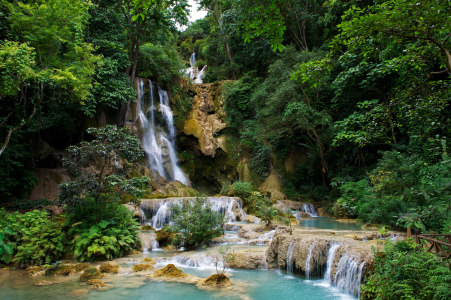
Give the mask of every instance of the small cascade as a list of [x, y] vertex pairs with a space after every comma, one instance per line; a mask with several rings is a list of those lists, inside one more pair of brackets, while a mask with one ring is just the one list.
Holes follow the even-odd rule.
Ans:
[[[191, 197], [185, 198], [172, 198], [148, 200], [144, 199], [141, 202], [141, 209], [145, 214], [146, 218], [151, 220], [151, 225], [156, 229], [162, 228], [170, 223], [173, 213], [172, 207], [176, 205], [182, 207], [184, 201], [193, 201], [197, 198]], [[243, 219], [246, 215], [242, 207], [242, 203], [240, 198], [232, 197], [207, 197], [205, 201], [211, 205], [211, 209], [224, 215], [224, 222], [233, 222], [237, 220], [237, 218]]]
[[148, 80], [149, 88], [149, 96], [145, 100], [144, 93], [144, 82], [142, 78], [138, 78], [137, 88], [138, 100], [138, 114], [135, 123], [139, 121], [142, 128], [142, 141], [141, 145], [147, 156], [151, 170], [156, 171], [162, 176], [169, 180], [177, 180], [187, 185], [187, 180], [177, 163], [178, 159], [175, 150], [175, 129], [172, 110], [170, 108], [169, 96], [167, 92], [158, 87], [159, 105], [159, 111], [164, 119], [164, 124], [156, 123], [155, 113], [158, 112], [154, 99], [153, 83]]
[[207, 66], [206, 64], [199, 72], [199, 68], [195, 66], [196, 62], [196, 53], [192, 53], [189, 60], [190, 64], [190, 67], [184, 70], [185, 75], [186, 77], [191, 79], [196, 84], [202, 84], [203, 82], [203, 78], [205, 74]]
[[326, 268], [326, 272], [324, 278], [327, 283], [331, 283], [332, 281], [332, 271], [333, 265], [335, 258], [335, 256], [337, 249], [342, 245], [338, 244], [332, 244], [328, 252], [327, 259]]
[[354, 295], [359, 295], [360, 287], [363, 277], [363, 270], [365, 266], [365, 261], [361, 261], [361, 259], [357, 257], [351, 257], [344, 255], [339, 261], [335, 275], [334, 284], [342, 290], [347, 293]]
[[160, 246], [157, 240], [155, 239], [154, 238], [151, 242], [152, 247], [152, 251], [154, 251], [163, 250], [160, 247]]
[[293, 266], [292, 257], [294, 248], [296, 244], [296, 240], [292, 240], [289, 245], [287, 252], [287, 273], [293, 273]]
[[276, 230], [272, 230], [268, 232], [260, 235], [258, 238], [257, 245], [263, 245], [271, 242], [274, 237]]
[[141, 223], [144, 224], [147, 219], [146, 218], [144, 211], [141, 209], [140, 208], [141, 216]]
[[306, 261], [305, 268], [305, 273], [307, 280], [308, 280], [310, 276], [311, 266], [312, 254], [315, 244], [315, 243], [313, 240], [310, 246]]
[[312, 217], [316, 217], [317, 215], [314, 205], [311, 203], [303, 203], [302, 206], [302, 211], [307, 213]]
[[[188, 267], [205, 268], [211, 268], [215, 267], [215, 265], [214, 258], [204, 253], [200, 253], [189, 257], [182, 255], [178, 255], [172, 258], [172, 261], [176, 264], [178, 264], [183, 265]], [[218, 267], [222, 267], [222, 263], [221, 265], [220, 262]]]

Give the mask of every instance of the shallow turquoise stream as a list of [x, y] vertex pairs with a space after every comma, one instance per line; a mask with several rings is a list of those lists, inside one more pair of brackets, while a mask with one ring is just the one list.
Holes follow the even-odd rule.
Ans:
[[[2, 271], [0, 284], [1, 300], [36, 299], [82, 299], [117, 300], [122, 299], [171, 300], [180, 299], [191, 300], [213, 299], [217, 298], [226, 299], [343, 299], [354, 299], [350, 296], [342, 293], [336, 288], [331, 287], [321, 279], [307, 280], [299, 276], [286, 275], [285, 271], [249, 270], [232, 270], [231, 282], [240, 289], [236, 291], [201, 290], [191, 284], [168, 282], [158, 282], [152, 281], [147, 278], [129, 275], [110, 275], [110, 277], [120, 277], [112, 283], [115, 287], [106, 291], [91, 290], [85, 297], [73, 297], [69, 293], [75, 290], [86, 289], [88, 286], [81, 286], [76, 274], [71, 281], [47, 286], [36, 286], [32, 285], [27, 275], [22, 275], [18, 278], [18, 272]], [[212, 274], [213, 270], [202, 270], [178, 266], [186, 273], [196, 275], [200, 277], [206, 277]], [[53, 278], [44, 278], [51, 281]], [[44, 277], [38, 277], [35, 281]]]
[[[100, 291], [89, 289], [88, 285], [80, 283], [78, 274], [63, 278], [64, 282], [46, 286], [35, 286], [34, 283], [40, 280], [53, 281], [61, 279], [56, 277], [31, 277], [24, 271], [18, 270], [14, 271], [0, 270], [0, 300], [30, 300], [51, 299], [60, 300], [76, 299], [99, 300], [120, 300], [124, 299], [143, 300], [176, 300], [180, 299], [189, 300], [218, 299], [273, 299], [282, 300], [303, 299], [307, 300], [324, 299], [356, 299], [355, 297], [345, 294], [338, 289], [319, 278], [306, 280], [304, 276], [288, 274], [283, 270], [240, 270], [230, 270], [232, 283], [235, 288], [231, 291], [226, 289], [203, 289], [191, 284], [171, 282], [154, 281], [144, 276], [135, 276], [134, 273], [115, 275], [109, 275], [104, 281], [114, 287], [110, 290]], [[361, 230], [361, 223], [342, 223], [329, 218], [318, 217], [310, 219], [299, 219], [300, 223], [296, 227], [338, 230]], [[143, 257], [159, 257], [177, 255], [175, 251], [155, 251], [132, 257], [135, 261], [120, 264], [126, 267], [138, 263]], [[181, 265], [176, 265], [186, 273], [205, 278], [216, 272], [210, 268], [192, 268]], [[85, 295], [78, 295], [73, 291], [82, 290], [86, 293], [86, 288], [90, 291]], [[168, 263], [158, 263], [155, 267], [160, 269]], [[249, 247], [262, 247], [260, 246], [245, 246]]]

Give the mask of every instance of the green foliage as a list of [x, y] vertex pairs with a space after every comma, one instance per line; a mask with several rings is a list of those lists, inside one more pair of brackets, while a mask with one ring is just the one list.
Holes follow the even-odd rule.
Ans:
[[265, 226], [269, 226], [272, 221], [274, 220], [277, 215], [278, 211], [274, 208], [271, 200], [258, 192], [253, 191], [245, 200], [245, 205], [247, 206], [248, 210], [247, 210], [249, 214], [254, 214], [267, 224]]
[[10, 262], [14, 249], [14, 244], [10, 242], [8, 236], [6, 235], [14, 235], [13, 231], [6, 227], [1, 229], [0, 230], [0, 261], [2, 261], [7, 264]]
[[238, 197], [239, 197], [244, 200], [246, 206], [246, 199], [251, 195], [254, 190], [254, 189], [251, 183], [250, 182], [246, 182], [238, 181], [234, 183], [232, 187], [233, 191], [233, 194]]
[[0, 210], [1, 221], [0, 222], [0, 231], [4, 230], [6, 233], [6, 227], [15, 234], [10, 237], [10, 241], [15, 243], [17, 251], [14, 255], [13, 262], [23, 266], [47, 264], [58, 260], [64, 255], [65, 236], [62, 230], [62, 225], [60, 221], [53, 217], [49, 217], [47, 212], [36, 210], [22, 214], [16, 212], [7, 214], [4, 210]]
[[[84, 221], [92, 221], [91, 225], [98, 223], [105, 215], [109, 204], [118, 204], [124, 196], [129, 201], [131, 196], [132, 200], [144, 195], [144, 188], [148, 187], [149, 178], [145, 177], [126, 179], [125, 175], [131, 166], [131, 162], [135, 161], [144, 154], [139, 145], [139, 140], [129, 134], [129, 130], [125, 128], [117, 128], [113, 126], [106, 126], [102, 128], [88, 128], [88, 132], [96, 137], [92, 142], [83, 142], [78, 146], [73, 146], [68, 149], [69, 157], [63, 162], [75, 176], [74, 180], [60, 185], [59, 203], [65, 205], [71, 219], [82, 217]], [[94, 166], [97, 172], [88, 172], [83, 168]]]
[[361, 299], [447, 299], [451, 297], [451, 272], [443, 261], [435, 255], [417, 250], [415, 242], [410, 240], [393, 243], [389, 241], [386, 245], [384, 251], [380, 253], [375, 253], [374, 266], [369, 272], [369, 276], [367, 276], [364, 283], [361, 287]]
[[449, 188], [451, 183], [449, 164], [445, 163], [440, 163], [429, 165], [415, 156], [407, 156], [395, 151], [383, 152], [383, 157], [376, 168], [369, 173], [370, 183], [366, 180], [343, 184], [340, 188], [343, 196], [336, 202], [335, 211], [337, 216], [357, 217], [367, 222], [393, 225], [400, 224], [411, 226], [427, 231], [443, 232], [450, 220]]
[[[81, 261], [90, 261], [101, 258], [110, 260], [115, 258], [124, 256], [129, 251], [140, 246], [140, 241], [138, 237], [138, 224], [133, 219], [130, 211], [126, 216], [113, 218], [110, 221], [102, 220], [99, 223], [88, 228], [84, 228], [76, 223], [73, 226], [69, 231], [74, 237], [70, 243], [72, 247], [75, 258]], [[127, 217], [131, 220], [127, 221], [127, 225], [117, 223], [127, 219], [124, 218]]]
[[166, 83], [173, 83], [181, 76], [181, 71], [184, 67], [184, 65], [176, 51], [171, 48], [156, 44], [147, 43], [141, 46], [140, 51], [140, 56], [138, 72], [138, 76], [143, 77], [150, 78], [158, 84]]
[[223, 234], [225, 232], [222, 228], [224, 218], [222, 214], [211, 210], [211, 205], [206, 203], [205, 198], [197, 198], [191, 202], [184, 202], [183, 207], [173, 206], [173, 224], [168, 228], [176, 234], [171, 243], [177, 246], [182, 246], [188, 249], [193, 249], [208, 243], [214, 238]]

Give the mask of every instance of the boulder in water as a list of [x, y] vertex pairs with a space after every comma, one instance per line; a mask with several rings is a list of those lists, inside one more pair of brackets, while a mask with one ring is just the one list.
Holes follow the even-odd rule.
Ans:
[[105, 287], [106, 285], [102, 280], [98, 279], [92, 279], [87, 281], [88, 284], [93, 286], [94, 288], [98, 289], [102, 287]]
[[168, 264], [167, 266], [161, 269], [156, 270], [154, 274], [154, 277], [159, 277], [178, 278], [184, 278], [190, 276], [187, 274], [183, 273], [181, 269], [176, 268], [174, 264]]
[[132, 269], [135, 273], [136, 272], [146, 271], [154, 268], [153, 267], [151, 264], [138, 264], [134, 266], [133, 265]]
[[214, 274], [209, 277], [202, 282], [203, 285], [222, 286], [229, 286], [231, 285], [231, 281], [230, 280], [226, 275], [222, 274]]
[[154, 259], [150, 258], [146, 258], [142, 260], [144, 261], [142, 262], [146, 262], [151, 264], [155, 264], [156, 263]]
[[115, 265], [108, 263], [104, 264], [103, 263], [100, 267], [100, 271], [103, 273], [118, 273], [119, 271], [120, 266], [119, 265]]
[[80, 281], [84, 282], [93, 279], [99, 279], [105, 276], [96, 268], [94, 267], [88, 267], [83, 273], [80, 277]]

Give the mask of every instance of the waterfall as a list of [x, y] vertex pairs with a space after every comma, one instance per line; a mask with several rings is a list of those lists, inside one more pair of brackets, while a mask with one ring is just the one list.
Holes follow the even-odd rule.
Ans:
[[338, 264], [337, 269], [335, 276], [334, 284], [347, 293], [354, 295], [359, 295], [360, 288], [360, 284], [362, 280], [363, 274], [363, 269], [365, 265], [365, 261], [359, 262], [362, 260], [357, 257], [349, 257], [345, 254], [340, 260]]
[[326, 272], [324, 278], [326, 282], [331, 283], [332, 279], [331, 281], [332, 270], [336, 252], [337, 250], [341, 245], [339, 244], [332, 244], [328, 252], [326, 267]]
[[272, 230], [268, 232], [260, 235], [258, 238], [257, 245], [264, 245], [266, 243], [270, 243], [274, 237], [275, 231], [277, 230]]
[[155, 239], [154, 238], [151, 242], [152, 247], [152, 251], [160, 251], [163, 250], [159, 248], [159, 244], [157, 240]]
[[194, 67], [194, 66], [196, 62], [196, 54], [193, 52], [190, 58], [190, 66], [193, 67]]
[[294, 240], [292, 240], [289, 245], [287, 252], [287, 273], [293, 273], [293, 267], [292, 256], [294, 248], [296, 244], [296, 241]]
[[202, 69], [202, 70], [198, 72], [196, 79], [194, 81], [195, 84], [199, 84], [203, 83], [203, 78], [206, 71], [206, 66], [207, 68], [206, 64]]
[[141, 208], [140, 210], [141, 214], [141, 223], [144, 224], [146, 220], [146, 217], [144, 212]]
[[185, 77], [190, 78], [196, 84], [202, 84], [203, 82], [203, 78], [204, 76], [206, 71], [207, 65], [206, 65], [199, 71], [198, 67], [195, 67], [196, 61], [196, 53], [192, 53], [189, 60], [190, 64], [190, 67], [184, 70], [181, 71], [185, 73]]
[[311, 203], [303, 203], [302, 206], [302, 211], [307, 213], [312, 217], [316, 217], [317, 215], [314, 205]]
[[177, 164], [177, 156], [175, 150], [175, 129], [172, 110], [170, 108], [169, 96], [167, 92], [158, 87], [159, 103], [159, 111], [163, 117], [165, 125], [161, 126], [155, 122], [155, 111], [157, 110], [154, 101], [154, 94], [152, 81], [148, 80], [149, 88], [149, 97], [144, 100], [144, 82], [142, 78], [138, 78], [137, 92], [139, 105], [138, 106], [139, 111], [137, 119], [140, 121], [143, 131], [142, 138], [142, 147], [147, 155], [149, 161], [150, 169], [157, 172], [162, 176], [169, 180], [177, 180], [187, 185], [187, 179]]
[[314, 242], [316, 241], [312, 241], [310, 246], [309, 249], [308, 255], [306, 261], [305, 269], [305, 273], [307, 280], [309, 279], [310, 275], [311, 262], [312, 258], [312, 254], [314, 247], [315, 243]]
[[[145, 213], [147, 218], [151, 220], [151, 224], [155, 229], [162, 228], [170, 223], [173, 213], [171, 208], [175, 205], [182, 207], [184, 201], [193, 201], [197, 198], [191, 197], [187, 197], [185, 198], [172, 198], [148, 200], [144, 199], [141, 202], [141, 210]], [[207, 197], [205, 201], [211, 205], [211, 209], [224, 215], [224, 222], [231, 222], [236, 221], [238, 217], [242, 219], [245, 217], [245, 213], [242, 207], [242, 203], [240, 198], [228, 197]]]

